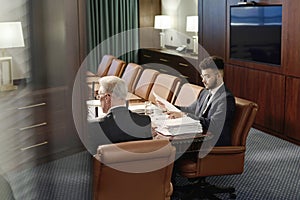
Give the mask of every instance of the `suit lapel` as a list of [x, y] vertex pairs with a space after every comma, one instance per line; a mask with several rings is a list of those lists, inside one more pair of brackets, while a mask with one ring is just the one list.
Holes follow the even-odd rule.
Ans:
[[[203, 116], [208, 116], [208, 113], [210, 109], [217, 99], [220, 98], [221, 95], [225, 90], [224, 84], [223, 86], [219, 88], [216, 92], [211, 98], [211, 100], [208, 105], [206, 111], [205, 109], [205, 113], [203, 113]], [[203, 112], [204, 108], [202, 108], [201, 110], [201, 114]], [[207, 97], [208, 93], [208, 91], [206, 95]]]

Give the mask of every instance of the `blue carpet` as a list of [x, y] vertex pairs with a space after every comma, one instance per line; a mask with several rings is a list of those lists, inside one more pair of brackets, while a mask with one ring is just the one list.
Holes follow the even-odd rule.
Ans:
[[[210, 183], [225, 186], [234, 186], [237, 191], [237, 199], [248, 200], [295, 200], [300, 199], [300, 147], [280, 139], [264, 133], [255, 129], [251, 129], [247, 141], [247, 147], [244, 174], [238, 175], [211, 177], [207, 179]], [[82, 152], [77, 154], [26, 170], [6, 174], [11, 185], [14, 195], [17, 200], [69, 200], [91, 200], [92, 196], [91, 155], [87, 152]], [[227, 199], [227, 195], [221, 195], [221, 199]]]
[[[248, 200], [295, 200], [300, 199], [300, 147], [288, 142], [255, 129], [252, 128], [247, 139], [247, 145], [244, 174], [239, 175], [223, 176], [215, 177], [211, 177], [207, 179], [209, 183], [225, 186], [235, 186], [237, 193], [237, 199]], [[226, 200], [226, 195], [222, 197]]]
[[8, 174], [8, 175], [14, 195], [17, 200], [85, 200], [92, 199], [91, 155], [86, 151], [57, 160], [26, 170]]

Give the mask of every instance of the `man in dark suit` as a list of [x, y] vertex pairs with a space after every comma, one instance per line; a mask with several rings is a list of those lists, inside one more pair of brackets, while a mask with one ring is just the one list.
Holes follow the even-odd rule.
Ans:
[[200, 94], [198, 99], [194, 103], [187, 107], [180, 107], [181, 112], [170, 112], [170, 118], [175, 118], [182, 117], [186, 115], [194, 119], [200, 120], [203, 129], [213, 134], [212, 144], [216, 146], [224, 146], [231, 145], [231, 136], [232, 122], [234, 117], [235, 111], [235, 99], [232, 93], [228, 90], [224, 84], [223, 80], [223, 76], [224, 64], [223, 59], [216, 56], [212, 56], [204, 59], [199, 65], [201, 72], [202, 81], [205, 87], [205, 89]]
[[151, 120], [149, 116], [139, 114], [132, 112], [126, 107], [127, 87], [123, 80], [115, 76], [106, 76], [99, 79], [100, 88], [99, 89], [99, 97], [103, 113], [107, 113], [97, 122], [92, 123], [89, 127], [90, 141], [92, 147], [91, 152], [96, 153], [97, 146], [104, 144], [115, 143], [138, 140], [148, 139], [152, 139]]

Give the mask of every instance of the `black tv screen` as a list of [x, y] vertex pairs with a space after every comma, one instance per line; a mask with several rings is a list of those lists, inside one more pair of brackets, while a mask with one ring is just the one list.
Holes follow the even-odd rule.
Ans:
[[230, 58], [264, 63], [277, 65], [281, 65], [281, 44], [282, 10], [282, 5], [246, 5], [244, 6], [236, 5], [230, 7]]

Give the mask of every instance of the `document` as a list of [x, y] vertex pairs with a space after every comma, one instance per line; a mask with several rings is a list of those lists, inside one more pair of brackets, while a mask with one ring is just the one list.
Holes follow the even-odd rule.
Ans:
[[157, 100], [164, 104], [166, 108], [168, 111], [177, 112], [182, 112], [172, 104], [158, 95], [154, 92], [153, 93], [154, 97], [155, 95], [156, 100]]
[[194, 133], [199, 133], [203, 132], [202, 129], [200, 122], [189, 117], [185, 117], [181, 118], [171, 119], [166, 118], [168, 119], [161, 120], [156, 129], [156, 131], [161, 133], [165, 135], [176, 135]]

